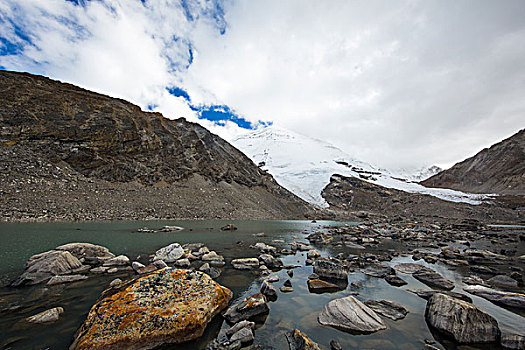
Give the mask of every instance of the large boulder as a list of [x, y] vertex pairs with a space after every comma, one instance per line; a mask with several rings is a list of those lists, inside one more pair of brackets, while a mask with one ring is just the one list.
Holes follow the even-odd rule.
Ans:
[[49, 280], [52, 276], [72, 273], [83, 266], [79, 260], [68, 251], [60, 251], [53, 250], [34, 255], [27, 261], [24, 273], [16, 280], [12, 284], [12, 286], [20, 286], [37, 284]]
[[424, 268], [413, 273], [412, 276], [418, 280], [431, 287], [446, 290], [451, 290], [455, 288], [453, 282], [446, 279], [443, 276], [436, 272], [428, 269]]
[[300, 331], [296, 329], [285, 334], [285, 335], [289, 345], [289, 350], [321, 350], [321, 347], [316, 343], [309, 339], [307, 335]]
[[364, 333], [372, 333], [381, 330], [386, 329], [386, 326], [381, 318], [372, 310], [354, 297], [352, 296], [348, 296], [343, 298], [333, 300], [328, 303], [320, 314], [318, 320], [320, 324], [335, 327], [335, 328], [351, 332]]
[[89, 243], [69, 243], [57, 247], [54, 249], [61, 251], [68, 251], [78, 259], [82, 262], [88, 264], [93, 265], [97, 265], [102, 263], [106, 260], [116, 256], [110, 252], [108, 248], [102, 246]]
[[245, 298], [240, 302], [230, 307], [223, 315], [226, 320], [231, 323], [236, 323], [242, 320], [247, 320], [253, 317], [258, 315], [267, 314], [269, 310], [265, 296], [261, 293], [256, 293]]
[[283, 261], [279, 258], [277, 258], [269, 254], [261, 254], [258, 258], [261, 262], [263, 264], [269, 268], [276, 269], [281, 268], [283, 265]]
[[525, 294], [519, 293], [505, 292], [478, 285], [474, 285], [472, 286], [468, 286], [463, 289], [467, 292], [486, 299], [494, 303], [510, 307], [525, 309]]
[[489, 343], [497, 341], [500, 335], [500, 332], [497, 321], [491, 316], [472, 304], [449, 296], [441, 293], [437, 293], [432, 296], [427, 303], [425, 314], [425, 319], [430, 326], [452, 337], [459, 343]]
[[180, 244], [178, 243], [173, 243], [171, 244], [156, 251], [156, 252], [153, 258], [153, 261], [159, 260], [163, 260], [164, 262], [169, 263], [176, 261], [184, 255], [184, 250]]
[[100, 299], [91, 309], [86, 319], [76, 334], [71, 349], [149, 349], [168, 343], [180, 343], [199, 338], [211, 319], [227, 306], [232, 297], [232, 292], [213, 281], [209, 276], [201, 272], [167, 267], [144, 276], [122, 283], [121, 286], [104, 291]]
[[329, 279], [336, 279], [347, 280], [348, 271], [346, 267], [334, 261], [326, 259], [317, 259], [314, 264], [313, 272], [319, 276]]

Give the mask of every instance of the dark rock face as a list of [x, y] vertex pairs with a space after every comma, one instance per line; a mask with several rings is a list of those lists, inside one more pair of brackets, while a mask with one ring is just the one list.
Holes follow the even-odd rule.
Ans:
[[460, 343], [489, 343], [497, 341], [500, 335], [500, 331], [496, 320], [477, 307], [470, 303], [439, 293], [432, 296], [428, 301], [425, 313], [425, 318], [429, 325], [450, 336]]
[[495, 193], [521, 195], [525, 195], [525, 128], [509, 138], [481, 151], [474, 156], [454, 165], [453, 167], [437, 174], [422, 182], [423, 186], [434, 187], [450, 188], [468, 192], [481, 193]]
[[330, 183], [322, 190], [322, 196], [329, 204], [332, 210], [355, 213], [364, 210], [381, 215], [393, 216], [398, 215], [415, 218], [434, 217], [442, 217], [461, 220], [467, 218], [473, 218], [479, 220], [498, 220], [512, 222], [521, 222], [521, 215], [511, 208], [525, 205], [523, 198], [514, 196], [512, 200], [508, 198], [504, 199], [498, 199], [498, 205], [491, 205], [487, 204], [475, 205], [447, 201], [428, 195], [405, 192], [380, 186], [357, 178], [335, 174], [331, 176]]
[[[103, 181], [113, 184], [129, 184], [138, 191], [143, 186], [165, 187], [175, 184], [180, 185], [197, 176], [214, 188], [223, 184], [237, 185], [246, 190], [250, 189], [268, 200], [280, 203], [280, 207], [275, 209], [286, 215], [302, 216], [308, 205], [278, 185], [271, 176], [260, 170], [249, 158], [225, 141], [197, 124], [188, 122], [183, 119], [170, 120], [157, 113], [144, 112], [137, 106], [123, 100], [113, 98], [39, 76], [16, 72], [0, 71], [0, 157], [1, 171], [16, 178], [33, 177], [51, 179], [55, 176], [59, 179], [74, 183], [80, 179], [88, 183]], [[1, 186], [13, 196], [12, 186]]]

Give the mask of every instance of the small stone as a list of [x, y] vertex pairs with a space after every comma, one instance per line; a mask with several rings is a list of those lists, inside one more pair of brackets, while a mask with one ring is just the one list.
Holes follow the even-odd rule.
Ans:
[[277, 300], [278, 292], [277, 294], [277, 289], [270, 283], [266, 280], [265, 279], [262, 283], [260, 291], [263, 294], [269, 299], [267, 300], [273, 301]]
[[117, 278], [113, 280], [112, 280], [109, 285], [111, 287], [117, 287], [121, 285], [122, 281], [121, 279]]
[[289, 345], [289, 350], [321, 350], [321, 347], [316, 343], [311, 340], [302, 332], [296, 329], [285, 334], [287, 340]]
[[502, 346], [506, 349], [521, 350], [525, 349], [525, 336], [506, 332], [502, 332], [500, 342]]
[[103, 266], [119, 266], [128, 265], [130, 261], [128, 257], [124, 255], [119, 255], [119, 256], [109, 259], [104, 262]]
[[339, 290], [340, 288], [336, 285], [332, 283], [328, 282], [318, 279], [309, 279], [307, 282], [308, 288], [311, 293], [317, 293], [334, 292]]
[[70, 283], [72, 282], [84, 280], [88, 278], [87, 276], [81, 275], [63, 275], [59, 276], [53, 276], [47, 283], [47, 285], [53, 285], [65, 283]]
[[133, 260], [132, 265], [133, 270], [137, 271], [139, 269], [145, 267], [145, 265], [139, 262], [135, 261], [134, 262]]
[[27, 322], [40, 324], [41, 323], [47, 323], [56, 322], [64, 311], [65, 310], [61, 307], [57, 307], [50, 309], [29, 317], [25, 319]]
[[343, 349], [340, 343], [336, 340], [331, 340], [330, 343], [330, 349], [333, 350], [343, 350]]
[[250, 343], [254, 340], [254, 336], [251, 328], [250, 327], [246, 327], [241, 329], [232, 335], [230, 339], [230, 342], [235, 342], [240, 340], [241, 344], [246, 344]]
[[399, 287], [400, 286], [406, 285], [407, 283], [406, 281], [395, 275], [389, 275], [384, 278], [386, 282], [390, 284], [391, 285]]
[[154, 260], [152, 264], [158, 269], [162, 269], [166, 267], [167, 267], [166, 261], [165, 263], [163, 260]]

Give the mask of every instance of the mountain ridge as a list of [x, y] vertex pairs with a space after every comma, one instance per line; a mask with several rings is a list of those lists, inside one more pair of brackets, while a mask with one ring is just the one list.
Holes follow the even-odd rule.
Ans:
[[[78, 208], [91, 218], [111, 219], [131, 216], [141, 218], [154, 217], [249, 218], [248, 211], [256, 218], [301, 218], [311, 207], [277, 184], [270, 175], [257, 168], [248, 157], [224, 140], [199, 125], [182, 119], [168, 120], [159, 113], [145, 112], [132, 103], [93, 92], [65, 83], [27, 73], [0, 71], [0, 180], [2, 184], [3, 214], [15, 220], [29, 220], [44, 216], [41, 211], [47, 211], [50, 220], [53, 214], [46, 210], [46, 198], [54, 198], [52, 207], [61, 212], [61, 218], [68, 220], [67, 203], [62, 204], [52, 191], [59, 189], [68, 197], [86, 201], [86, 208]], [[200, 199], [208, 200], [209, 212], [192, 197], [202, 191], [217, 195]], [[127, 195], [131, 191], [136, 191], [146, 198], [142, 208], [129, 203], [134, 198]], [[116, 207], [107, 206], [102, 216], [99, 206], [105, 207], [104, 199]], [[156, 206], [163, 208], [162, 214], [150, 214]], [[78, 198], [75, 191], [81, 186], [84, 199]], [[169, 198], [178, 203], [169, 203]]]

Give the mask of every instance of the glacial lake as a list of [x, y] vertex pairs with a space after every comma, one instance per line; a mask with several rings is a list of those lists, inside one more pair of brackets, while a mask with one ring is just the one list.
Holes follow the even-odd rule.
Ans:
[[[186, 221], [149, 221], [74, 223], [24, 223], [20, 224], [0, 223], [0, 238], [2, 246], [0, 253], [0, 349], [67, 349], [72, 341], [74, 334], [101, 293], [114, 278], [126, 279], [135, 275], [131, 270], [108, 275], [92, 275], [88, 280], [50, 287], [43, 285], [18, 288], [6, 286], [23, 272], [25, 262], [31, 256], [69, 242], [86, 242], [106, 246], [115, 254], [124, 254], [146, 264], [151, 253], [175, 241], [181, 244], [200, 242], [225, 257], [226, 263], [217, 282], [231, 289], [234, 294], [233, 303], [260, 290], [261, 277], [258, 271], [240, 271], [232, 269], [229, 263], [233, 258], [258, 256], [258, 251], [249, 247], [254, 243], [262, 242], [282, 248], [294, 241], [308, 243], [306, 236], [311, 233], [323, 231], [327, 225], [353, 225], [357, 223], [341, 223], [325, 221], [256, 221], [190, 220]], [[257, 319], [254, 343], [264, 349], [288, 349], [284, 333], [296, 328], [304, 332], [313, 340], [329, 349], [330, 340], [335, 339], [346, 349], [422, 349], [425, 339], [436, 341], [435, 346], [442, 349], [494, 349], [494, 346], [462, 346], [431, 332], [424, 319], [425, 300], [408, 291], [410, 289], [430, 289], [409, 275], [398, 273], [409, 284], [402, 287], [392, 287], [382, 279], [371, 277], [359, 272], [349, 273], [347, 288], [334, 293], [316, 294], [309, 293], [306, 281], [314, 268], [305, 265], [306, 252], [299, 252], [294, 255], [281, 255], [284, 265], [298, 265], [291, 279], [285, 270], [275, 272], [281, 279], [274, 284], [278, 289], [288, 278], [292, 282], [294, 293], [280, 293], [276, 302], [269, 302], [270, 314]], [[405, 306], [410, 312], [403, 320], [393, 321], [383, 318], [389, 329], [368, 335], [354, 335], [321, 325], [317, 321], [318, 314], [329, 301], [356, 293], [359, 300], [392, 300]], [[524, 317], [473, 295], [469, 295], [477, 305], [496, 318], [501, 329], [523, 333]], [[198, 341], [175, 346], [166, 346], [161, 349], [201, 349], [219, 333], [219, 329], [229, 327], [218, 315], [208, 326], [202, 338]], [[34, 325], [23, 322], [24, 318], [56, 306], [62, 306], [66, 311], [55, 324]], [[461, 271], [451, 271], [445, 265], [417, 262], [431, 267], [456, 283], [455, 291], [462, 292]], [[136, 230], [145, 227], [157, 229], [165, 225], [184, 226], [184, 231], [166, 233], [141, 233]], [[386, 264], [393, 265], [402, 262], [413, 262], [411, 257], [396, 257]], [[235, 231], [221, 231], [219, 227], [231, 222], [239, 229]], [[396, 245], [380, 244], [377, 249], [393, 249]], [[335, 253], [315, 246], [325, 256]], [[254, 234], [264, 232], [266, 236], [257, 238]], [[194, 266], [199, 267], [202, 262], [196, 261]], [[272, 243], [277, 239], [285, 243]], [[348, 248], [347, 253], [357, 253]]]

